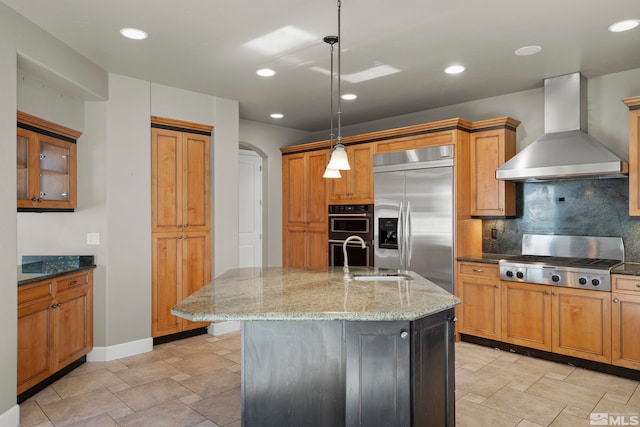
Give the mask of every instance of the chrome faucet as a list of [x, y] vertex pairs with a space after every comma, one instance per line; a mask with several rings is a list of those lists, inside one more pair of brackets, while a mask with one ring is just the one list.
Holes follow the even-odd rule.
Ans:
[[343, 243], [343, 248], [344, 264], [343, 268], [344, 276], [345, 280], [350, 278], [348, 263], [348, 259], [346, 247], [347, 247], [347, 243], [352, 240], [357, 240], [361, 242], [361, 246], [364, 250], [366, 247], [365, 241], [359, 236], [354, 235], [347, 237]]

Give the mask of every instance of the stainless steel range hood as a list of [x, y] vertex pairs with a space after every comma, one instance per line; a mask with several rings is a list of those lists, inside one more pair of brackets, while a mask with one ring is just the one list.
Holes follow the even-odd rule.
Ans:
[[544, 181], [564, 179], [593, 178], [620, 178], [628, 175], [628, 164], [613, 153], [598, 141], [586, 133], [587, 126], [586, 81], [578, 72], [566, 75], [545, 79], [544, 84], [544, 108], [545, 134], [534, 141], [496, 170], [496, 178], [500, 180], [521, 181]]

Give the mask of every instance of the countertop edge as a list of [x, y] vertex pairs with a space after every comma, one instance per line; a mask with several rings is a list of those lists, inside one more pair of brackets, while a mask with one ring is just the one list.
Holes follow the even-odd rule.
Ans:
[[98, 265], [92, 264], [70, 269], [65, 271], [47, 274], [45, 273], [39, 276], [17, 281], [17, 285], [18, 287], [42, 281], [54, 279], [54, 278], [75, 273], [91, 269], [95, 269]]

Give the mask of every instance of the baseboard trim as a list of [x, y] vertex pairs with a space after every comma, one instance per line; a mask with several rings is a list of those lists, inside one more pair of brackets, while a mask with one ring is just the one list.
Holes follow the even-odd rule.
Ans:
[[237, 331], [239, 331], [241, 327], [241, 321], [225, 321], [223, 322], [212, 323], [208, 328], [208, 334], [215, 336], [218, 336]]
[[20, 420], [20, 410], [19, 405], [16, 404], [0, 415], [0, 427], [15, 427], [19, 426]]
[[143, 339], [105, 347], [94, 347], [87, 355], [87, 361], [92, 362], [104, 362], [135, 355], [148, 352], [153, 350], [153, 338], [150, 337]]

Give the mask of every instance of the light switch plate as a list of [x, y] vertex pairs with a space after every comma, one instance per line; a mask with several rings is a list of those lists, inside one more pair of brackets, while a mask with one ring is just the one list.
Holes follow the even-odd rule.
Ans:
[[87, 233], [87, 244], [90, 245], [99, 245], [100, 243], [100, 233], [95, 232], [93, 233]]

